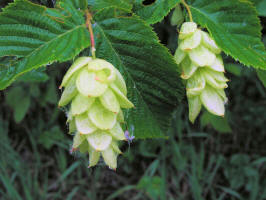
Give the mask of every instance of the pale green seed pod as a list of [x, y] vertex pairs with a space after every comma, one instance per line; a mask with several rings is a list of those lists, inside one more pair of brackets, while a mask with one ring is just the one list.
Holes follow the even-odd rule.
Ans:
[[80, 69], [84, 67], [84, 66], [88, 64], [88, 62], [92, 60], [92, 58], [90, 57], [81, 57], [77, 59], [76, 59], [74, 63], [72, 65], [68, 70], [64, 77], [60, 87], [65, 87], [65, 86], [70, 78], [72, 77], [72, 75]]
[[103, 83], [97, 80], [97, 73], [93, 71], [87, 71], [89, 70], [85, 68], [80, 71], [79, 73], [76, 82], [76, 86], [79, 92], [80, 93], [84, 96], [91, 97], [96, 97], [100, 96], [104, 93], [108, 86], [106, 83]]
[[117, 166], [117, 157], [121, 152], [118, 146], [118, 141], [126, 139], [120, 124], [124, 122], [124, 117], [121, 108], [132, 108], [134, 105], [126, 98], [127, 92], [126, 83], [118, 70], [110, 63], [101, 59], [92, 59], [89, 57], [82, 57], [77, 59], [69, 69], [63, 79], [61, 86], [65, 88], [63, 93], [59, 102], [59, 106], [63, 106], [70, 105], [70, 109], [68, 113], [69, 133], [75, 133], [72, 149], [78, 149], [82, 152], [88, 152], [89, 156], [89, 167], [94, 166], [97, 164], [101, 156], [102, 156], [105, 162], [110, 168], [115, 169]]
[[133, 103], [131, 103], [123, 93], [117, 86], [118, 85], [112, 84], [110, 84], [110, 87], [116, 95], [119, 102], [121, 108], [130, 108], [134, 107]]
[[71, 114], [74, 116], [79, 115], [87, 111], [91, 106], [94, 102], [95, 100], [96, 99], [92, 97], [90, 98], [86, 97], [79, 93], [80, 94], [77, 94], [75, 98], [72, 100], [71, 107]]
[[112, 90], [108, 88], [99, 98], [101, 102], [102, 105], [108, 110], [115, 113], [118, 113], [120, 109], [120, 105], [119, 102], [116, 97]]
[[96, 131], [97, 129], [97, 128], [88, 117], [88, 116], [87, 112], [81, 115], [77, 115], [79, 116], [75, 117], [75, 121], [76, 129], [80, 134], [90, 134]]
[[188, 98], [189, 112], [189, 118], [192, 123], [194, 123], [195, 120], [200, 112], [202, 104], [201, 101], [200, 97], [198, 95], [193, 97]]
[[89, 148], [89, 167], [95, 166], [98, 162], [100, 158], [101, 154], [102, 153], [95, 151], [97, 150], [93, 150], [95, 149], [91, 147], [87, 147]]
[[99, 129], [104, 130], [110, 130], [115, 124], [117, 120], [116, 121], [117, 114], [114, 113], [104, 108], [104, 106], [98, 101], [96, 101], [92, 106], [90, 110], [90, 112], [88, 112], [88, 116], [90, 119]]
[[179, 35], [179, 39], [182, 40], [190, 36], [197, 30], [197, 26], [196, 23], [192, 22], [185, 22], [181, 27]]
[[181, 27], [179, 38], [179, 45], [174, 56], [176, 63], [180, 65], [182, 72], [181, 78], [186, 79], [186, 86], [189, 109], [189, 118], [192, 123], [194, 122], [200, 112], [202, 105], [210, 112], [215, 115], [224, 116], [225, 109], [224, 105], [227, 100], [224, 89], [228, 87], [227, 84], [228, 79], [224, 75], [224, 67], [221, 55], [220, 56], [221, 51], [213, 39], [209, 35], [209, 34], [197, 28], [196, 22], [185, 22]]
[[77, 91], [76, 84], [75, 85], [76, 77], [78, 76], [72, 76], [66, 84], [64, 91], [62, 95], [58, 104], [61, 107], [67, 105], [78, 93], [78, 89]]
[[224, 116], [224, 111], [225, 111], [224, 107], [224, 103], [222, 97], [217, 93], [216, 89], [213, 88], [207, 85], [200, 95], [200, 98], [202, 103], [209, 112], [215, 115], [222, 116]]

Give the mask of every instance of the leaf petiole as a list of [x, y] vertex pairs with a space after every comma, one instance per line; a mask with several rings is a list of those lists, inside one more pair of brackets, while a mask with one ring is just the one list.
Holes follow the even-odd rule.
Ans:
[[185, 1], [186, 0], [181, 0], [182, 3], [185, 7], [187, 11], [189, 16], [190, 22], [193, 22], [193, 20], [192, 16], [191, 11], [188, 5]]
[[95, 46], [95, 42], [93, 32], [91, 21], [92, 17], [91, 13], [87, 10], [86, 11], [86, 26], [88, 29], [90, 34], [91, 46], [91, 50], [92, 58], [95, 59], [96, 57], [95, 53], [96, 49]]

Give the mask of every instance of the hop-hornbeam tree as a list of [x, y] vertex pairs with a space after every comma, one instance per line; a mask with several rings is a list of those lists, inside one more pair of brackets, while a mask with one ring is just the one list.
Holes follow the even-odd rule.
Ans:
[[[45, 66], [58, 67], [57, 63], [63, 63], [68, 69], [60, 86], [64, 89], [58, 106], [67, 108], [67, 120], [70, 133], [74, 134], [72, 149], [89, 153], [90, 166], [95, 166], [101, 157], [110, 168], [115, 169], [117, 165], [117, 156], [121, 153], [119, 149], [119, 141], [129, 138], [143, 139], [150, 138], [166, 138], [173, 112], [178, 109], [186, 91], [189, 110], [188, 114], [191, 122], [195, 121], [203, 105], [212, 114], [223, 116], [227, 110], [224, 105], [227, 100], [224, 90], [227, 86], [228, 79], [224, 76], [223, 56], [227, 55], [247, 66], [256, 68], [262, 81], [265, 82], [266, 58], [265, 48], [261, 40], [261, 25], [255, 8], [250, 1], [230, 0], [217, 1], [209, 0], [172, 0], [156, 1], [150, 5], [144, 5], [142, 1], [70, 0], [57, 0], [54, 9], [32, 3], [28, 0], [15, 0], [0, 11], [0, 57], [4, 58], [0, 66], [0, 90], [5, 89], [18, 79], [23, 80], [37, 80], [48, 77], [44, 72]], [[176, 26], [178, 30], [177, 34], [178, 40], [177, 49], [174, 55], [161, 43], [153, 30], [152, 25], [161, 21], [172, 11], [171, 24]], [[125, 129], [132, 126], [131, 131]]]

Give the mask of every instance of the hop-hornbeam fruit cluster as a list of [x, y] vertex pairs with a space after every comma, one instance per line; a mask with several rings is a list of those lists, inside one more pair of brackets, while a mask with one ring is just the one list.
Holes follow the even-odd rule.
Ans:
[[117, 165], [117, 157], [121, 152], [118, 146], [118, 141], [126, 139], [120, 123], [124, 122], [123, 112], [122, 112], [121, 108], [132, 108], [133, 104], [127, 99], [127, 90], [125, 82], [121, 74], [113, 65], [106, 61], [101, 59], [93, 59], [89, 57], [80, 57], [74, 62], [65, 75], [60, 87], [65, 87], [59, 103], [60, 107], [70, 104], [69, 108], [67, 121], [69, 125], [69, 129], [70, 133], [75, 133], [72, 149], [79, 149], [82, 153], [89, 152], [89, 167], [96, 165], [101, 157], [102, 156], [106, 164], [112, 169], [116, 169]]
[[197, 28], [197, 24], [193, 22], [186, 22], [182, 24], [179, 36], [179, 45], [175, 53], [175, 59], [182, 69], [182, 73], [181, 77], [186, 80], [186, 87], [189, 109], [189, 119], [193, 124], [200, 111], [202, 104], [212, 114], [220, 116], [224, 116], [225, 108], [224, 110], [224, 105], [227, 100], [224, 90], [227, 86], [228, 79], [224, 76], [224, 67], [221, 55], [220, 56], [221, 51], [209, 34]]

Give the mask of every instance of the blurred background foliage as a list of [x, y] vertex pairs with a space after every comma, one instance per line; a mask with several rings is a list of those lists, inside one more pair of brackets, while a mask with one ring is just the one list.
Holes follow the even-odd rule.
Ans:
[[[75, 153], [69, 154], [72, 136], [66, 134], [67, 130], [65, 112], [57, 107], [57, 101], [61, 92], [58, 88], [61, 78], [71, 63], [54, 64], [25, 75], [32, 77], [30, 81], [25, 82], [22, 76], [12, 87], [0, 92], [0, 200], [69, 200], [73, 199], [84, 200], [109, 200], [113, 199], [150, 200], [185, 200], [189, 199], [200, 200], [210, 199], [215, 200], [239, 199], [246, 200], [266, 200], [266, 192], [266, 89], [253, 68], [245, 67], [224, 55], [227, 77], [230, 78], [229, 87], [226, 91], [229, 99], [225, 118], [216, 117], [206, 112], [202, 112], [201, 116], [193, 126], [188, 120], [188, 107], [185, 99], [173, 116], [172, 126], [168, 133], [169, 140], [137, 140], [130, 144], [125, 143], [122, 147], [124, 154], [119, 157], [117, 171], [112, 171], [102, 164], [91, 169], [87, 168], [88, 163], [87, 156]], [[170, 26], [170, 17], [153, 27], [163, 43], [173, 52], [177, 45], [177, 38], [176, 27]], [[35, 2], [51, 7], [55, 4], [51, 0], [35, 0]], [[263, 38], [266, 42], [265, 30], [266, 17], [261, 17], [263, 28]], [[11, 58], [1, 58], [0, 65], [10, 62]], [[4, 7], [10, 0], [1, 0], [0, 7]], [[266, 75], [262, 72], [258, 72], [261, 78]]]

